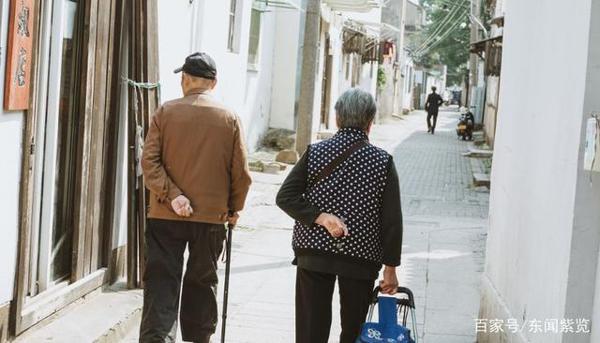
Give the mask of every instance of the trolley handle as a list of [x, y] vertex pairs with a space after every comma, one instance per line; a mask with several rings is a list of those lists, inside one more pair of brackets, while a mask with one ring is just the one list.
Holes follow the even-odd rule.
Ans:
[[[407, 299], [398, 298], [398, 300], [397, 298], [398, 304], [402, 304], [407, 305], [412, 308], [415, 309], [415, 304], [413, 292], [408, 288], [406, 287], [399, 287], [398, 286], [396, 295], [400, 294], [404, 294], [409, 298]], [[381, 291], [381, 287], [378, 286], [374, 289], [372, 297], [373, 303], [376, 303], [378, 299], [378, 296]], [[406, 303], [406, 300], [408, 300], [408, 303]]]

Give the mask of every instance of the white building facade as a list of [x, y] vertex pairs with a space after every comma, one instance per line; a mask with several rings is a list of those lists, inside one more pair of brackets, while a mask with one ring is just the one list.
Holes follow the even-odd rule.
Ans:
[[[505, 8], [506, 13], [498, 121], [495, 140], [486, 264], [482, 287], [480, 320], [499, 319], [505, 323], [511, 319], [521, 330], [479, 333], [478, 342], [588, 343], [600, 341], [600, 254], [600, 173], [585, 165], [584, 160], [591, 160], [597, 137], [593, 129], [597, 124], [592, 116], [600, 111], [600, 16], [600, 0], [586, 0], [574, 2], [550, 1], [541, 11], [538, 3], [524, 1], [507, 1]], [[546, 327], [548, 321], [558, 321], [558, 328]]]
[[[202, 0], [173, 2], [165, 0], [160, 0], [158, 10], [160, 81], [164, 102], [181, 96], [180, 83], [180, 75], [171, 73], [175, 68], [183, 63], [186, 56], [196, 51], [206, 52], [216, 60], [218, 71], [218, 84], [214, 94], [216, 98], [237, 112], [242, 121], [249, 149], [255, 151], [261, 137], [269, 126], [290, 127], [289, 123], [279, 122], [275, 119], [271, 122], [270, 115], [271, 111], [283, 112], [286, 117], [292, 115], [289, 99], [295, 92], [295, 78], [283, 78], [281, 71], [294, 70], [297, 60], [297, 48], [291, 50], [284, 44], [288, 41], [297, 42], [299, 38], [300, 16], [299, 6], [296, 1], [290, 1], [284, 6], [267, 5], [267, 1], [241, 0], [222, 1]], [[291, 93], [271, 102], [273, 93], [279, 95], [283, 91]]]
[[[377, 91], [378, 46], [381, 29], [381, 4], [365, 1], [363, 5], [351, 10], [348, 6], [351, 1], [324, 1], [321, 7], [321, 17], [316, 81], [314, 89], [313, 120], [312, 131], [315, 139], [319, 131], [332, 131], [336, 130], [334, 104], [341, 93], [351, 87], [359, 87], [369, 92], [375, 96]], [[279, 14], [280, 19], [288, 25], [275, 33], [275, 39], [278, 43], [275, 49], [276, 58], [274, 67], [273, 90], [270, 121], [270, 127], [295, 130], [299, 92], [301, 44], [303, 40], [303, 20], [301, 14], [288, 12]], [[364, 40], [367, 49], [360, 50], [373, 52], [366, 61], [364, 54], [350, 47], [347, 40], [349, 32], [356, 33], [359, 38]], [[290, 39], [291, 35], [298, 35], [299, 39]]]

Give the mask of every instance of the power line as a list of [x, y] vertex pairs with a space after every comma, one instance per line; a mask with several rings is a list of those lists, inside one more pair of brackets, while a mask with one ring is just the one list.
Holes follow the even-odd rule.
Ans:
[[420, 50], [415, 53], [419, 55], [420, 56], [421, 56], [428, 52], [435, 47], [441, 43], [451, 34], [463, 23], [459, 22], [456, 22], [452, 28], [450, 29], [436, 41], [424, 49]]
[[[456, 29], [457, 25], [461, 25], [460, 19], [462, 15], [465, 15], [468, 10], [468, 8], [463, 7], [462, 13], [460, 10], [453, 15], [448, 29], [447, 22], [447, 20], [443, 20], [444, 23], [443, 30], [441, 25], [431, 34], [429, 38], [425, 40], [425, 41], [420, 47], [414, 51], [418, 54], [421, 52], [431, 50], [431, 45], [437, 45], [436, 43], [444, 39], [452, 32]], [[438, 36], [444, 29], [448, 30], [440, 36]], [[456, 3], [457, 7], [461, 4], [460, 3]], [[460, 21], [451, 22], [457, 19]]]
[[429, 41], [435, 37], [435, 36], [441, 32], [441, 28], [443, 28], [449, 21], [450, 23], [451, 18], [455, 16], [459, 8], [458, 6], [454, 6], [448, 13], [444, 18], [428, 36], [421, 44], [416, 50], [420, 49], [424, 46], [429, 43]]
[[427, 47], [417, 52], [417, 54], [421, 56], [425, 54], [435, 47], [442, 43], [448, 36], [454, 32], [461, 23], [457, 23], [443, 35], [436, 41], [431, 44]]
[[422, 52], [420, 51], [428, 50], [430, 45], [435, 43], [448, 36], [449, 32], [452, 32], [457, 26], [462, 24], [461, 20], [455, 21], [455, 19], [459, 19], [467, 13], [465, 11], [461, 12], [457, 12], [453, 17], [451, 22], [449, 22], [449, 25], [445, 25], [443, 29], [436, 33], [432, 38], [428, 40], [424, 43], [417, 49], [414, 51], [417, 53]]
[[448, 0], [439, 0], [437, 1], [441, 4], [450, 6], [457, 5], [466, 9], [469, 9], [469, 5], [463, 2], [462, 4], [458, 3], [458, 4], [452, 1]]
[[[416, 50], [417, 51], [421, 50], [433, 41], [436, 37], [438, 35], [446, 28], [448, 24], [453, 25], [452, 21], [456, 19], [458, 14], [460, 18], [461, 3], [457, 2], [448, 14], [444, 18], [442, 21], [425, 40], [421, 44]], [[461, 2], [463, 3], [466, 1], [464, 0]], [[463, 10], [467, 8], [463, 8]]]
[[429, 6], [434, 5], [438, 5], [440, 4], [447, 5], [451, 6], [458, 5], [465, 8], [469, 8], [470, 5], [465, 2], [469, 1], [471, 0], [467, 0], [457, 3], [456, 1], [450, 0], [435, 0], [431, 2], [430, 1]]

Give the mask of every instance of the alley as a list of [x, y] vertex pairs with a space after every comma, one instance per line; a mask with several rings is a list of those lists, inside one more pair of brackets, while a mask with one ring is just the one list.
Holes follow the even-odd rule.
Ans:
[[[179, 265], [184, 247], [172, 237], [208, 245], [190, 259], [190, 271], [218, 264], [219, 324], [211, 342], [221, 342], [221, 327], [227, 327], [226, 343], [294, 343], [296, 332], [317, 333], [315, 326], [295, 330], [296, 270], [292, 242], [294, 221], [275, 204], [278, 191], [306, 146], [334, 135], [337, 127], [364, 128], [371, 121], [369, 141], [392, 154], [400, 183], [403, 235], [399, 284], [413, 290], [416, 306], [415, 343], [600, 343], [600, 6], [600, 0], [563, 1], [461, 0], [130, 0], [3, 0], [0, 6], [0, 137], [3, 160], [0, 166], [1, 267], [0, 272], [0, 343], [60, 342], [138, 343], [144, 299], [157, 299], [155, 317], [174, 322], [172, 287], [163, 287], [180, 271], [167, 256], [176, 257]], [[383, 186], [383, 162], [355, 156], [360, 173], [349, 172], [318, 186], [310, 200], [348, 222], [350, 238], [329, 242], [325, 232], [306, 231], [295, 241], [309, 254], [334, 251], [336, 261], [376, 258], [381, 247], [387, 264], [397, 261], [398, 253], [375, 244], [377, 189]], [[232, 213], [241, 215], [234, 231], [227, 326], [221, 322], [226, 261], [214, 262], [214, 238]], [[334, 261], [306, 258], [309, 268], [359, 276], [362, 270]], [[331, 332], [316, 343], [340, 342], [340, 303], [335, 289]], [[340, 152], [346, 140], [310, 161], [309, 176]], [[435, 135], [428, 133], [425, 113], [439, 113]], [[335, 233], [333, 218], [322, 215], [318, 220]], [[393, 194], [391, 214], [398, 214], [397, 194]], [[398, 249], [399, 237], [384, 238]], [[474, 142], [457, 138], [456, 128]], [[213, 222], [218, 230], [198, 230]], [[194, 314], [191, 323], [206, 324]], [[178, 325], [177, 341], [183, 342]]]
[[[468, 159], [460, 154], [466, 150], [467, 143], [457, 140], [453, 132], [458, 114], [446, 111], [440, 115], [437, 134], [433, 137], [425, 132], [424, 115], [421, 111], [375, 127], [370, 139], [393, 154], [400, 175], [405, 227], [404, 243], [400, 282], [414, 291], [417, 304], [417, 320], [421, 342], [432, 343], [475, 342], [474, 319], [477, 315], [479, 300], [479, 277], [483, 270], [485, 233], [488, 191], [475, 189], [471, 185], [471, 171]], [[294, 291], [295, 269], [292, 265], [291, 234], [292, 221], [274, 205], [274, 197], [285, 176], [253, 173], [254, 184], [238, 230], [234, 234], [234, 247], [227, 338], [227, 342], [292, 342], [294, 335]], [[334, 343], [339, 332], [339, 322], [335, 315], [330, 341]], [[133, 331], [126, 341], [134, 342], [138, 334]], [[339, 313], [336, 305], [333, 313]]]

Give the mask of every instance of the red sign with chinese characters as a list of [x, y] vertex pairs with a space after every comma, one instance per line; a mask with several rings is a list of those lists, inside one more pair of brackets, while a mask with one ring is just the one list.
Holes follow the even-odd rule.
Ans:
[[4, 110], [23, 110], [29, 108], [29, 101], [31, 77], [31, 64], [33, 55], [32, 51], [33, 41], [33, 18], [34, 12], [33, 0], [11, 0], [8, 39], [7, 62], [5, 80], [4, 105]]

